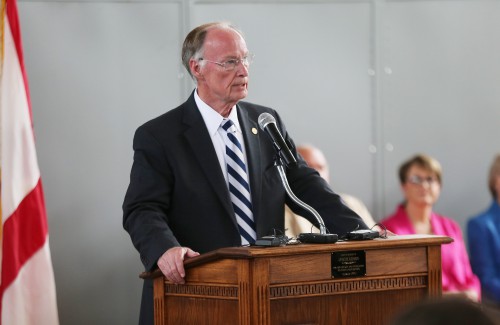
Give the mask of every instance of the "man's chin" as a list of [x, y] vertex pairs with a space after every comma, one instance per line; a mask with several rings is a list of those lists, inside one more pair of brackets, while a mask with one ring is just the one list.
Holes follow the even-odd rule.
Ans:
[[247, 97], [248, 93], [248, 92], [246, 89], [244, 90], [239, 91], [236, 97], [238, 98], [238, 101], [243, 99]]

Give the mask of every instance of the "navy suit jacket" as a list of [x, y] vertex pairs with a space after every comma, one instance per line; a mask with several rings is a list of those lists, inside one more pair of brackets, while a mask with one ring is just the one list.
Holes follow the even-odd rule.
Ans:
[[[124, 214], [123, 225], [139, 253], [146, 270], [154, 270], [157, 261], [165, 251], [174, 246], [187, 246], [202, 254], [223, 247], [240, 246], [241, 242], [227, 184], [224, 177], [211, 139], [203, 119], [196, 105], [193, 93], [184, 104], [138, 127], [134, 137], [134, 160], [130, 177], [130, 182], [123, 205]], [[273, 234], [273, 229], [284, 231], [284, 206], [286, 202], [295, 212], [307, 217], [313, 224], [317, 224], [316, 220], [287, 199], [285, 191], [274, 163], [276, 152], [267, 134], [260, 130], [257, 122], [259, 114], [266, 112], [274, 116], [281, 131], [298, 161], [298, 167], [287, 170], [287, 177], [291, 188], [298, 197], [318, 211], [325, 221], [325, 225], [330, 232], [340, 234], [359, 228], [367, 228], [359, 216], [346, 207], [315, 170], [309, 168], [297, 152], [277, 112], [269, 108], [241, 101], [236, 105], [245, 143], [254, 217], [258, 237]], [[153, 307], [151, 282], [146, 280], [141, 309], [141, 324], [152, 324]]]

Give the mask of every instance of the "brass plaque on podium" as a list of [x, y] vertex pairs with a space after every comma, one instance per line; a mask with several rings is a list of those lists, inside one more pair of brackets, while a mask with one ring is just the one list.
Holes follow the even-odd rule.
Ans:
[[333, 252], [331, 256], [331, 267], [332, 277], [336, 278], [347, 277], [357, 277], [366, 275], [366, 254], [364, 250], [360, 250], [356, 251], [345, 251]]

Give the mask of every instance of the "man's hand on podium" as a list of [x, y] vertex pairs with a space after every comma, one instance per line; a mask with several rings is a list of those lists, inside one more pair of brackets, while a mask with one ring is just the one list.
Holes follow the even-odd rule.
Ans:
[[187, 247], [173, 247], [166, 251], [159, 259], [157, 263], [158, 266], [167, 279], [172, 282], [178, 284], [184, 284], [185, 271], [183, 262], [185, 257], [193, 257], [201, 255]]

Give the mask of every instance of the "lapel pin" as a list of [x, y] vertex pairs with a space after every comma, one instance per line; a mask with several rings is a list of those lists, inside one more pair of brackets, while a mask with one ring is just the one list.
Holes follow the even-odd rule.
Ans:
[[255, 136], [258, 132], [256, 128], [252, 128], [252, 132]]

